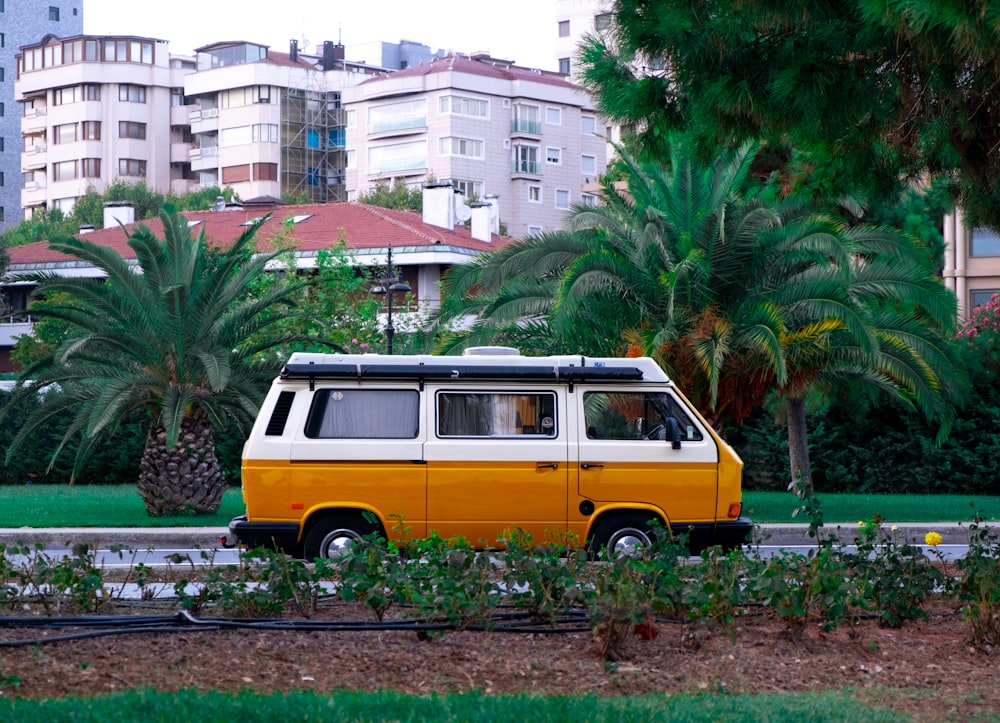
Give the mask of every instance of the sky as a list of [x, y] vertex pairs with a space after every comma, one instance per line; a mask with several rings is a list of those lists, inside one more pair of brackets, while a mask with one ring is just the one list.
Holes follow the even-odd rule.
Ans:
[[129, 34], [170, 41], [170, 53], [192, 55], [194, 48], [218, 41], [241, 40], [268, 45], [278, 51], [288, 52], [290, 39], [300, 39], [300, 48], [312, 50], [326, 40], [341, 42], [346, 46], [378, 41], [397, 43], [402, 39], [424, 43], [434, 51], [441, 49], [467, 53], [485, 51], [523, 66], [557, 71], [554, 46], [556, 35], [554, 0], [456, 0], [268, 0], [246, 0], [241, 3], [212, 0], [169, 0], [164, 2], [109, 0], [83, 0], [84, 34]]

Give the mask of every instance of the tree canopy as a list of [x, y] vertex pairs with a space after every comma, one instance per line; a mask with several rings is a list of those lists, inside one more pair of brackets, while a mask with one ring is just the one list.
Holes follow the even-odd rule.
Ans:
[[831, 199], [846, 193], [870, 199], [893, 197], [904, 184], [930, 174], [951, 179], [954, 193], [973, 223], [1000, 228], [1000, 40], [1000, 5], [990, 0], [951, 2], [944, 0], [848, 0], [844, 2], [745, 0], [616, 0], [614, 26], [601, 37], [588, 38], [580, 52], [585, 83], [596, 93], [601, 114], [641, 132], [644, 149], [654, 155], [662, 152], [669, 129], [682, 129], [696, 135], [703, 158], [747, 140], [761, 140], [780, 153], [801, 151], [799, 170], [810, 177], [815, 192]]

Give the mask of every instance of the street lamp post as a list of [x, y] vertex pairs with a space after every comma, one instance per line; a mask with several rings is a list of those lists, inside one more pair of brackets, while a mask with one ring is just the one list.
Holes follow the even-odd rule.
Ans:
[[396, 292], [406, 293], [411, 291], [410, 286], [404, 282], [394, 271], [392, 261], [392, 248], [390, 244], [387, 253], [386, 275], [377, 279], [377, 285], [372, 287], [370, 293], [377, 295], [385, 295], [387, 302], [386, 349], [389, 355], [393, 355], [393, 340], [395, 331], [393, 323], [393, 297]]

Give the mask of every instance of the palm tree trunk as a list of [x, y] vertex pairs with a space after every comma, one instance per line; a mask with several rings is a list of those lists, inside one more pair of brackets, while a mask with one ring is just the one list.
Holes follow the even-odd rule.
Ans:
[[150, 430], [141, 462], [138, 489], [150, 515], [158, 517], [167, 514], [198, 514], [215, 512], [218, 508], [225, 488], [225, 480], [215, 452], [213, 429], [209, 420], [199, 417], [189, 417], [182, 420], [178, 442], [172, 449], [167, 449], [165, 428], [157, 426]]
[[792, 489], [802, 498], [811, 497], [814, 492], [809, 456], [805, 396], [792, 396], [786, 398], [786, 412], [789, 448], [789, 454]]

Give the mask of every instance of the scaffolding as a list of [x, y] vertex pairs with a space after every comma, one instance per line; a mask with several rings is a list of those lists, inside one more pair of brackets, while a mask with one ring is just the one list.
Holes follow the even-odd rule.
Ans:
[[346, 201], [346, 119], [339, 91], [327, 91], [319, 85], [326, 80], [325, 75], [310, 72], [306, 74], [308, 87], [287, 87], [282, 101], [281, 154], [281, 187], [283, 196], [319, 203]]

